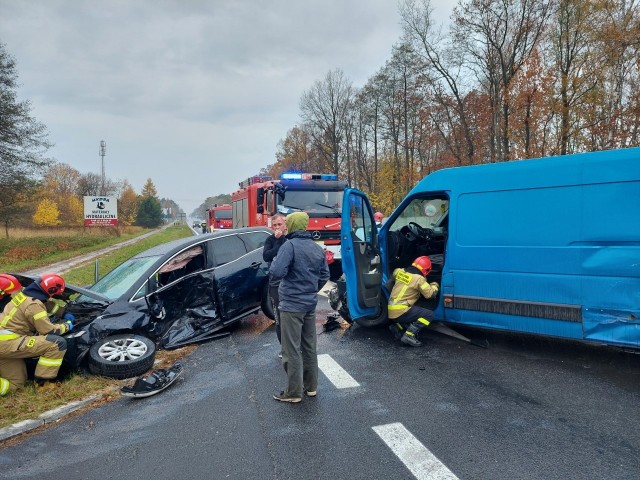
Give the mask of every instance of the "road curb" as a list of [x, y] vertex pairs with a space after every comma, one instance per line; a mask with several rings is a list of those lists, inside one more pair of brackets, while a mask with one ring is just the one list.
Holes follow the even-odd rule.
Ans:
[[71, 402], [67, 404], [51, 410], [40, 415], [37, 419], [25, 420], [4, 428], [0, 429], [0, 441], [5, 440], [47, 424], [55, 422], [61, 418], [83, 407], [101, 397], [101, 395], [97, 394], [82, 400]]

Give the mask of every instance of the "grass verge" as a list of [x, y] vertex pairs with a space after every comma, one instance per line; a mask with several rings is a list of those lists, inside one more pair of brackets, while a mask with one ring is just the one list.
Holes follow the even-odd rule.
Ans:
[[[74, 401], [82, 400], [97, 393], [99, 397], [93, 404], [104, 403], [119, 397], [119, 390], [122, 386], [133, 384], [134, 379], [119, 380], [91, 375], [74, 373], [62, 381], [55, 383], [53, 388], [40, 392], [36, 391], [32, 383], [28, 384], [25, 389], [12, 395], [0, 397], [0, 429], [24, 420], [34, 419], [46, 412]], [[190, 345], [170, 351], [157, 350], [154, 369], [170, 367], [176, 361], [192, 353], [198, 346]]]
[[[6, 238], [0, 239], [0, 272], [22, 272], [72, 258], [131, 239], [152, 231], [152, 230], [139, 227], [127, 227], [117, 236], [112, 232], [102, 230], [98, 233], [94, 232], [84, 233], [80, 231], [75, 233], [71, 232], [65, 235], [56, 234], [43, 230], [42, 235], [37, 237]], [[187, 229], [186, 225], [182, 226]]]
[[[36, 418], [40, 415], [52, 409], [76, 400], [81, 400], [93, 394], [100, 394], [102, 402], [119, 397], [118, 391], [121, 386], [133, 383], [132, 379], [119, 380], [77, 373], [73, 373], [63, 380], [55, 384], [55, 388], [42, 392], [36, 392], [30, 381], [23, 391], [0, 398], [0, 428], [6, 427], [23, 420]], [[106, 254], [100, 258], [101, 274], [104, 275], [128, 258], [151, 247], [191, 235], [191, 231], [187, 225], [177, 225], [161, 230], [157, 233], [136, 243]], [[196, 346], [193, 345], [170, 351], [157, 351], [154, 369], [168, 367], [177, 359], [182, 358], [195, 350]], [[79, 285], [93, 284], [94, 275], [94, 265], [90, 264], [71, 270], [63, 275], [67, 282]]]
[[[175, 240], [191, 236], [193, 231], [185, 224], [178, 224], [166, 228], [151, 236], [139, 241], [134, 244], [123, 247], [98, 257], [99, 273], [101, 277], [129, 258], [152, 247]], [[63, 276], [66, 282], [81, 286], [95, 284], [95, 263], [92, 262], [88, 264], [66, 272]]]

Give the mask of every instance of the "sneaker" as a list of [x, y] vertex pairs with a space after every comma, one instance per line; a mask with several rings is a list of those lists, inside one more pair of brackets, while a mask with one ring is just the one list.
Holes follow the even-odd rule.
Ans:
[[278, 394], [274, 394], [273, 397], [276, 400], [281, 402], [292, 403], [297, 403], [301, 402], [302, 398], [300, 397], [287, 396], [284, 391], [282, 391]]
[[317, 395], [317, 391], [315, 390], [311, 391], [305, 390], [304, 392], [306, 396], [311, 397], [315, 397]]

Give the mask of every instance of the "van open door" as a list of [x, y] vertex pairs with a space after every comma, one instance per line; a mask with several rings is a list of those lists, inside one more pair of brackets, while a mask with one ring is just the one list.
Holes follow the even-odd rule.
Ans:
[[357, 189], [348, 188], [344, 190], [341, 224], [341, 246], [343, 271], [346, 278], [347, 300], [350, 315], [355, 322], [372, 326], [371, 321], [378, 324], [381, 314], [381, 305], [382, 265], [378, 239], [378, 231], [374, 220], [373, 211], [365, 194]]

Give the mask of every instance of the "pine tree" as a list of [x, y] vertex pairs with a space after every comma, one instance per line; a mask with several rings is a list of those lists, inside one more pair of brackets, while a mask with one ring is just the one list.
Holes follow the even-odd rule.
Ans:
[[162, 224], [162, 210], [159, 201], [154, 197], [148, 196], [142, 198], [138, 210], [136, 221], [137, 225], [149, 228], [154, 228]]

